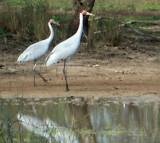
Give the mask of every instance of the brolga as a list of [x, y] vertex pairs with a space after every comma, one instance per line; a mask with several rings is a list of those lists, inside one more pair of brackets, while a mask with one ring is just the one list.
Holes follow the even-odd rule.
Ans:
[[20, 63], [26, 62], [29, 61], [34, 61], [33, 71], [34, 73], [34, 86], [36, 85], [35, 82], [35, 76], [36, 72], [35, 67], [36, 69], [36, 64], [37, 60], [41, 58], [42, 56], [46, 54], [52, 41], [54, 37], [54, 31], [52, 27], [52, 24], [60, 25], [57, 23], [52, 19], [50, 19], [48, 23], [48, 24], [50, 31], [50, 36], [46, 39], [38, 42], [31, 45], [19, 56], [17, 61]]
[[78, 49], [80, 45], [81, 38], [83, 30], [83, 16], [85, 15], [89, 15], [94, 16], [94, 15], [84, 10], [83, 9], [80, 13], [80, 20], [78, 29], [76, 33], [71, 37], [64, 41], [60, 43], [56, 46], [54, 48], [48, 56], [47, 55], [46, 62], [46, 66], [49, 66], [53, 64], [58, 62], [60, 60], [64, 60], [63, 74], [64, 74], [66, 86], [66, 91], [69, 91], [68, 83], [67, 81], [67, 77], [66, 62], [67, 60], [70, 61], [71, 57], [75, 54]]

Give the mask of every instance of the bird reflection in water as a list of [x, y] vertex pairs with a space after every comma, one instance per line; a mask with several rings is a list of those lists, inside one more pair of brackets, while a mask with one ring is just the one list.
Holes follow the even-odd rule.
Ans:
[[24, 115], [20, 113], [18, 113], [17, 116], [18, 121], [29, 131], [41, 136], [42, 136], [48, 139], [49, 141], [49, 143], [53, 143], [53, 139], [54, 140], [59, 143], [69, 143], [73, 142], [75, 143], [79, 143], [78, 138], [77, 138], [75, 133], [67, 128], [58, 126], [55, 122], [52, 121], [48, 118], [47, 117], [45, 121], [42, 121], [37, 118], [33, 117], [29, 115]]

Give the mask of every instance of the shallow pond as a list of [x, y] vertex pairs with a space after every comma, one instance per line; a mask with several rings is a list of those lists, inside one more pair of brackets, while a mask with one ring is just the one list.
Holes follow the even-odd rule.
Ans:
[[15, 143], [13, 142], [20, 143], [160, 143], [160, 100], [150, 100], [153, 98], [137, 99], [140, 97], [128, 98], [121, 98], [117, 97], [111, 98], [89, 99], [69, 97], [62, 98], [34, 99], [0, 99], [0, 142]]

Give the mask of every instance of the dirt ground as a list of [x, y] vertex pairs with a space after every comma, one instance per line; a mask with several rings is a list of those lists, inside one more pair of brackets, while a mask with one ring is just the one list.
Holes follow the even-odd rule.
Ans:
[[0, 97], [32, 97], [36, 98], [58, 96], [82, 96], [87, 98], [92, 97], [96, 98], [110, 96], [159, 96], [160, 90], [160, 83], [159, 85], [160, 74], [159, 65], [160, 61], [159, 56], [160, 47], [160, 42], [156, 42], [151, 40], [146, 40], [141, 37], [133, 41], [128, 38], [117, 47], [112, 47], [104, 46], [102, 51], [98, 48], [90, 51], [91, 52], [86, 52], [82, 42], [81, 46], [78, 52], [76, 53], [68, 64], [68, 80], [70, 91], [68, 92], [65, 91], [65, 81], [63, 75], [63, 62], [58, 63], [48, 68], [44, 65], [44, 56], [37, 64], [36, 87], [33, 86], [33, 71], [32, 73], [33, 62], [29, 62], [21, 64], [15, 63], [19, 55], [26, 47], [14, 49], [10, 47], [6, 48], [3, 44], [1, 44], [0, 69]]

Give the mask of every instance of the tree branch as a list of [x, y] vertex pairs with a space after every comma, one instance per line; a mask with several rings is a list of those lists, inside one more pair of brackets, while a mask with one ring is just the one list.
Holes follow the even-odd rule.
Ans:
[[[159, 25], [160, 27], [160, 22], [156, 21], [143, 21], [137, 20], [129, 21], [125, 23], [119, 20], [117, 20], [120, 24], [121, 27], [128, 27], [129, 28], [136, 33], [142, 36], [151, 38], [157, 41], [160, 41], [160, 39], [156, 37], [150, 35], [143, 32], [141, 32], [143, 31], [137, 28], [134, 28], [134, 27], [130, 25], [136, 23], [144, 24], [148, 24]], [[114, 20], [113, 18], [107, 17], [96, 17], [95, 19], [89, 20], [91, 21], [95, 21], [103, 19]]]

